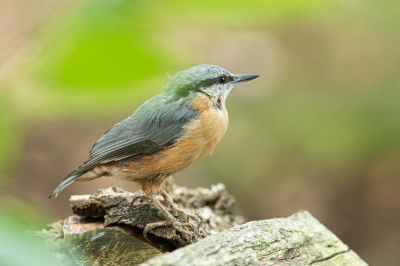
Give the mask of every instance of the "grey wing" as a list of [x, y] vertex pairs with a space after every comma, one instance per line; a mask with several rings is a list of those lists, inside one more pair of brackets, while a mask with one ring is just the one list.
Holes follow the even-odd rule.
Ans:
[[189, 108], [184, 105], [182, 101], [176, 101], [168, 103], [160, 101], [160, 94], [149, 100], [137, 109], [133, 115], [121, 121], [115, 125], [109, 130], [95, 143], [90, 152], [89, 157], [86, 161], [67, 176], [68, 177], [87, 171], [98, 165], [110, 162], [118, 161], [143, 154], [152, 154], [174, 144], [176, 140], [182, 133], [183, 125], [198, 115], [197, 111]]

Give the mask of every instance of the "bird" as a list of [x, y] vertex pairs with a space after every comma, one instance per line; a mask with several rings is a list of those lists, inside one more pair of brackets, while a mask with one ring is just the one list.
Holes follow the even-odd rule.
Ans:
[[[236, 75], [219, 66], [203, 64], [178, 72], [169, 80], [161, 93], [151, 98], [141, 105], [132, 115], [116, 124], [105, 133], [91, 148], [88, 159], [71, 172], [51, 194], [49, 198], [56, 196], [67, 186], [76, 181], [80, 182], [93, 180], [102, 177], [108, 177], [119, 180], [135, 182], [139, 184], [143, 193], [133, 198], [132, 207], [136, 200], [151, 200], [166, 215], [166, 220], [146, 225], [143, 234], [148, 242], [147, 232], [159, 226], [171, 226], [191, 243], [191, 234], [186, 228], [193, 228], [188, 219], [195, 220], [200, 227], [200, 221], [195, 215], [189, 214], [178, 208], [165, 190], [165, 185], [172, 181], [172, 176], [186, 168], [203, 157], [212, 153], [226, 132], [229, 120], [225, 102], [234, 85], [252, 80], [260, 76], [251, 74]], [[179, 222], [175, 217], [168, 212], [167, 207], [176, 210], [183, 219], [183, 223]], [[157, 195], [161, 195], [165, 201], [157, 200]]]

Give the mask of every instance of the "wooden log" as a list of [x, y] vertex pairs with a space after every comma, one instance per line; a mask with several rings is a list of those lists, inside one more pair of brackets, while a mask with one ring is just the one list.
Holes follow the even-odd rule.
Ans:
[[[59, 221], [50, 225], [45, 229], [34, 234], [45, 239], [47, 246], [54, 251], [54, 255], [65, 265], [137, 265], [157, 255], [171, 251], [189, 244], [184, 238], [171, 227], [160, 227], [148, 232], [149, 243], [143, 238], [143, 230], [148, 223], [161, 221], [165, 218], [152, 201], [136, 202], [131, 209], [132, 198], [142, 192], [132, 193], [119, 188], [115, 188], [101, 189], [96, 193], [91, 195], [79, 195], [71, 197], [70, 204], [75, 216], [71, 216], [64, 221]], [[225, 190], [224, 185], [219, 184], [207, 189], [203, 188], [191, 189], [175, 186], [171, 187], [169, 193], [180, 208], [189, 213], [195, 214], [200, 218], [201, 222], [199, 229], [191, 230], [192, 241], [195, 242], [211, 234], [215, 234], [236, 225], [244, 223], [244, 218], [233, 214], [234, 200]], [[169, 212], [182, 222], [182, 219], [174, 209]]]
[[[165, 220], [164, 215], [154, 203], [150, 201], [141, 202], [137, 200], [131, 209], [132, 198], [141, 193], [141, 192], [132, 193], [119, 188], [113, 187], [114, 188], [101, 189], [96, 193], [92, 195], [71, 196], [70, 204], [74, 214], [89, 218], [103, 219], [105, 226], [127, 226], [134, 230], [135, 237], [144, 240], [142, 232], [147, 224]], [[176, 204], [188, 213], [196, 214], [200, 218], [201, 222], [200, 227], [190, 231], [192, 235], [192, 241], [195, 242], [211, 234], [214, 234], [244, 222], [242, 217], [234, 215], [233, 207], [234, 205], [234, 198], [225, 191], [224, 185], [219, 184], [214, 186], [210, 189], [200, 188], [194, 190], [176, 186], [171, 187], [170, 194]], [[168, 226], [166, 227], [158, 227], [148, 232], [148, 237], [151, 241], [151, 244], [163, 252], [170, 251], [185, 246], [189, 244], [184, 237], [177, 233], [173, 227]], [[169, 211], [178, 221], [183, 222], [183, 220], [174, 209]], [[190, 221], [195, 227], [197, 224]], [[171, 247], [165, 247], [168, 243]]]
[[187, 266], [208, 265], [218, 266], [241, 265], [277, 265], [286, 266], [297, 265], [329, 266], [344, 265], [363, 266], [367, 265], [362, 259], [330, 231], [307, 212], [302, 211], [284, 219], [284, 218], [250, 222], [242, 225], [236, 226], [218, 234], [210, 236], [198, 242], [170, 253], [152, 259], [141, 266], [163, 266], [172, 265], [176, 266], [183, 265]]
[[[51, 224], [44, 230], [35, 234], [43, 237], [48, 245], [63, 265], [135, 265], [150, 266], [173, 265], [310, 265], [320, 266], [341, 265], [368, 265], [345, 244], [307, 212], [303, 211], [286, 218], [250, 222], [243, 224], [244, 219], [233, 212], [234, 199], [226, 191], [221, 183], [209, 189], [201, 188], [193, 190], [175, 186], [169, 192], [179, 207], [198, 216], [202, 221], [199, 231], [193, 230], [192, 244], [188, 243], [184, 238], [171, 227], [161, 227], [148, 232], [150, 244], [143, 237], [143, 229], [146, 224], [164, 220], [163, 215], [151, 201], [136, 202], [132, 209], [130, 206], [132, 199], [136, 194], [117, 188], [103, 189], [92, 195], [71, 196], [70, 203], [75, 216], [70, 216], [68, 219]], [[170, 211], [177, 219], [181, 219], [174, 209]]]

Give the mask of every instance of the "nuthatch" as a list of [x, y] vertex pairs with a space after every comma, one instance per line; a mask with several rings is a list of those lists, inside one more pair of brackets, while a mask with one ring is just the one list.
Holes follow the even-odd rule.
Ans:
[[[160, 226], [172, 226], [190, 242], [190, 233], [182, 228], [192, 226], [187, 222], [189, 218], [200, 222], [195, 215], [187, 214], [173, 203], [172, 198], [164, 191], [165, 183], [172, 180], [171, 176], [189, 166], [201, 158], [211, 153], [226, 132], [228, 125], [228, 115], [225, 105], [225, 100], [235, 84], [246, 82], [259, 76], [257, 75], [235, 75], [218, 66], [208, 65], [200, 65], [177, 73], [168, 83], [164, 91], [145, 102], [129, 117], [116, 124], [103, 135], [93, 146], [86, 161], [69, 174], [63, 182], [55, 189], [50, 198], [60, 192], [74, 181], [88, 181], [105, 176], [121, 180], [137, 182], [145, 194], [133, 199], [132, 204], [138, 199], [153, 201], [167, 217], [166, 221], [148, 224], [143, 233], [146, 238], [147, 231]], [[186, 223], [180, 223], [167, 211], [166, 206], [177, 211], [184, 219]], [[165, 200], [162, 204], [155, 196], [160, 193]]]

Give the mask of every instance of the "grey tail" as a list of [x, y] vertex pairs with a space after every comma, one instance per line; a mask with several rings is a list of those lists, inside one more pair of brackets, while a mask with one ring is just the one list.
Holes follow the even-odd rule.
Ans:
[[82, 175], [86, 173], [88, 171], [84, 171], [84, 172], [71, 176], [67, 178], [53, 191], [49, 197], [49, 199], [53, 197], [53, 196], [57, 197], [58, 194], [65, 188], [77, 179]]

